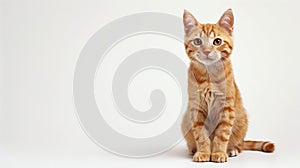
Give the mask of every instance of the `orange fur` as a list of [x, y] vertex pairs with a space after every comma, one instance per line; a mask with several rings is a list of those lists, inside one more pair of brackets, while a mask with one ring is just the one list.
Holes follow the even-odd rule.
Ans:
[[186, 52], [191, 61], [188, 73], [188, 84], [189, 102], [187, 111], [183, 119], [182, 126], [182, 130], [186, 140], [189, 151], [193, 156], [193, 160], [197, 162], [213, 161], [214, 162], [226, 162], [228, 156], [236, 156], [242, 150], [256, 150], [266, 152], [274, 152], [274, 144], [269, 142], [253, 141], [244, 141], [248, 125], [248, 121], [246, 112], [243, 106], [239, 90], [234, 79], [230, 58], [233, 47], [233, 39], [232, 35], [233, 29], [233, 15], [230, 8], [222, 16], [218, 23], [214, 24], [200, 24], [189, 12], [185, 11], [184, 14], [185, 40], [185, 46]]

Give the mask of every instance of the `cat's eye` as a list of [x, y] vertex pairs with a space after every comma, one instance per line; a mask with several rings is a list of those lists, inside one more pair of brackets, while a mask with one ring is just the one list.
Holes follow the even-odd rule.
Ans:
[[202, 45], [202, 40], [199, 38], [195, 38], [193, 41], [194, 45], [198, 46], [201, 45]]
[[220, 46], [222, 43], [222, 39], [218, 38], [215, 38], [213, 42], [213, 45], [218, 46]]

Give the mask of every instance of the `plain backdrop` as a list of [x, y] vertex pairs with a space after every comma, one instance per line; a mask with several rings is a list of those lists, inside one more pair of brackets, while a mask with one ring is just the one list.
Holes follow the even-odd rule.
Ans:
[[222, 167], [298, 167], [296, 164], [299, 159], [300, 142], [299, 129], [300, 96], [299, 92], [300, 80], [300, 67], [299, 42], [300, 38], [299, 1], [293, 0], [288, 1], [280, 0], [223, 1], [193, 0], [188, 1], [174, 0], [153, 0], [149, 1], [129, 0], [124, 1], [120, 0], [63, 0], [8, 0], [1, 1], [0, 16], [0, 27], [1, 37], [0, 46], [1, 56], [0, 65], [1, 69], [0, 96], [1, 100], [0, 127], [0, 167], [12, 168], [19, 167], [114, 167], [217, 167], [221, 165], [210, 163], [192, 163], [191, 157], [187, 156], [184, 142], [164, 154], [149, 158], [135, 159], [120, 157], [107, 152], [95, 145], [84, 133], [80, 126], [75, 113], [72, 88], [73, 75], [77, 59], [81, 50], [91, 36], [104, 25], [120, 17], [141, 12], [158, 12], [171, 14], [181, 17], [185, 8], [197, 17], [200, 22], [216, 22], [224, 11], [228, 8], [232, 8], [235, 16], [235, 47], [232, 59], [236, 80], [241, 90], [244, 102], [249, 115], [249, 130], [246, 139], [261, 139], [274, 141], [276, 145], [276, 151], [272, 154], [267, 154], [256, 152], [245, 152], [236, 158], [229, 159], [228, 163], [222, 164]]

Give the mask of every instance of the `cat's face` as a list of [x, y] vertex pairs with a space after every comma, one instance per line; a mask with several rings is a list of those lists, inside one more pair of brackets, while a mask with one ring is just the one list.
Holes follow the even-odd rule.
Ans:
[[232, 51], [233, 45], [232, 30], [233, 32], [233, 15], [231, 9], [228, 9], [222, 16], [219, 21], [215, 24], [201, 24], [186, 10], [183, 17], [185, 32], [185, 45], [186, 51], [189, 57], [192, 61], [196, 61], [206, 65], [210, 65], [215, 63], [219, 61], [228, 59]]

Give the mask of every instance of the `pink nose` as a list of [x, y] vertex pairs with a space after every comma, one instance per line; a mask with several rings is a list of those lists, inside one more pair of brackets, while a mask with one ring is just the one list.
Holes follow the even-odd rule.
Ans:
[[204, 50], [203, 53], [207, 56], [212, 52], [209, 50]]

